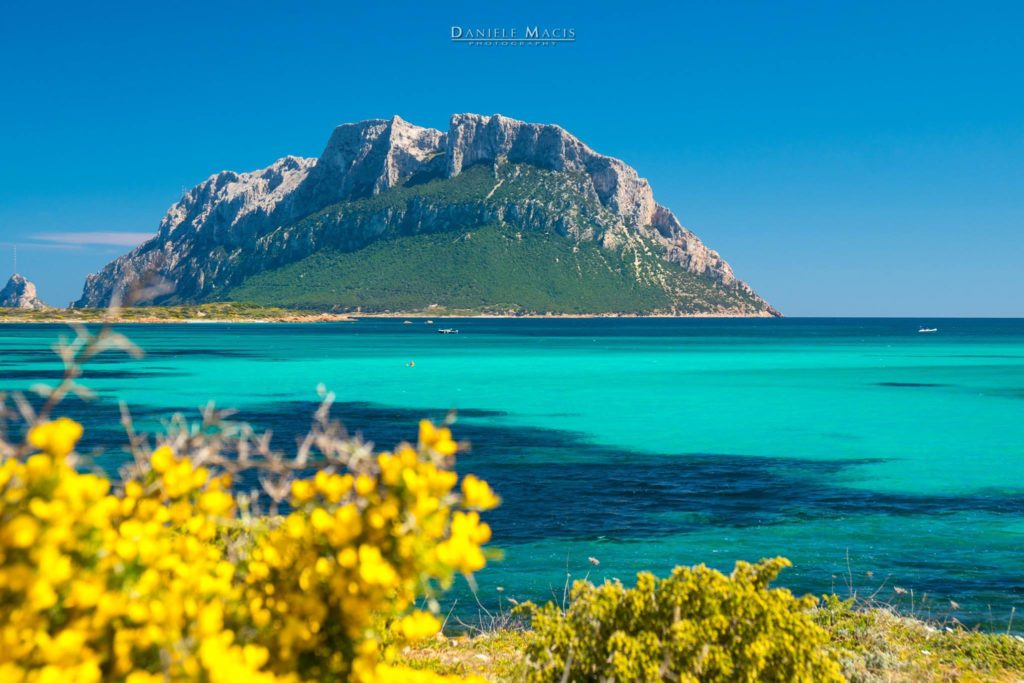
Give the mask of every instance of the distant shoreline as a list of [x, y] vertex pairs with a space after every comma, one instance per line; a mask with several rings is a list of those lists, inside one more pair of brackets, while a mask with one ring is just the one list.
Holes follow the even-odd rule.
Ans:
[[682, 315], [610, 313], [588, 314], [557, 313], [501, 314], [466, 311], [447, 312], [327, 313], [304, 311], [287, 312], [281, 311], [246, 311], [231, 315], [187, 314], [179, 309], [168, 313], [166, 309], [150, 314], [134, 309], [131, 313], [108, 317], [104, 309], [46, 309], [40, 310], [0, 309], [0, 324], [56, 324], [81, 323], [92, 324], [106, 322], [118, 324], [213, 324], [256, 323], [264, 324], [281, 323], [355, 322], [361, 319], [408, 319], [418, 321], [456, 319], [594, 319], [621, 318], [646, 319], [694, 319], [769, 318], [778, 317], [767, 313], [749, 315], [726, 313], [698, 313]]
[[187, 317], [177, 318], [153, 316], [133, 317], [108, 317], [101, 315], [87, 317], [70, 315], [34, 318], [11, 316], [0, 314], [0, 325], [7, 324], [64, 324], [73, 323], [94, 324], [106, 322], [117, 324], [221, 324], [247, 323], [251, 324], [340, 322], [355, 322], [356, 318], [350, 316], [334, 314], [288, 315], [283, 316], [214, 318], [200, 317], [189, 318]]
[[353, 319], [368, 318], [462, 319], [471, 318], [496, 319], [582, 319], [615, 318], [664, 318], [668, 319], [673, 318], [769, 318], [780, 317], [769, 313], [753, 314], [710, 313], [697, 313], [681, 315], [661, 314], [598, 313], [594, 314], [553, 313], [539, 314], [502, 314], [465, 312], [434, 314], [422, 312], [413, 313], [348, 313]]
[[265, 323], [330, 322], [353, 322], [355, 318], [346, 314], [257, 306], [233, 303], [215, 303], [211, 304], [172, 306], [139, 306], [122, 308], [113, 313], [104, 308], [0, 309], [0, 323], [65, 324], [72, 323], [95, 324], [106, 322], [121, 324], [154, 324], [177, 323], [198, 324], [221, 323]]

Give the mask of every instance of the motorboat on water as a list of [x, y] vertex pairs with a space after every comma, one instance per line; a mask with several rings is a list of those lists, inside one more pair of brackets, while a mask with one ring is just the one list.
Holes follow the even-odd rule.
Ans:
[[439, 334], [457, 334], [460, 332], [456, 329], [450, 328], [442, 328], [437, 330]]
[[938, 328], [932, 328], [923, 327], [919, 328], [918, 333], [934, 333], [938, 332]]

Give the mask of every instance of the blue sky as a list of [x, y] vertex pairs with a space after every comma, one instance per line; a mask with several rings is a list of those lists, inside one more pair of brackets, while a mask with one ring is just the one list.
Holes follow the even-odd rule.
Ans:
[[[213, 3], [7, 3], [0, 26], [0, 270], [9, 270], [12, 245], [18, 244], [18, 267], [54, 305], [77, 298], [83, 279], [155, 227], [182, 190], [223, 169], [253, 170], [289, 153], [316, 157], [337, 123], [396, 114], [417, 124], [444, 128], [452, 112], [497, 113], [533, 121], [559, 123], [600, 152], [624, 159], [650, 180], [657, 199], [731, 262], [739, 275], [788, 315], [1024, 315], [1024, 58], [1018, 46], [1024, 3], [858, 2], [531, 3], [264, 3], [248, 1]], [[547, 25], [575, 28], [577, 43], [543, 48], [489, 48], [452, 44], [448, 38], [453, 26]]]

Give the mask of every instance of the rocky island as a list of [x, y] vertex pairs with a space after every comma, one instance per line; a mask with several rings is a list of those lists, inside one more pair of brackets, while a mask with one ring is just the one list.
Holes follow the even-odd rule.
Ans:
[[40, 310], [48, 308], [46, 304], [38, 298], [35, 284], [15, 272], [0, 291], [0, 308], [27, 310]]
[[396, 117], [337, 126], [319, 159], [288, 156], [257, 172], [219, 172], [188, 191], [166, 214], [153, 238], [89, 277], [76, 307], [100, 307], [153, 274], [175, 287], [152, 303], [166, 305], [229, 301], [336, 312], [531, 315], [700, 315], [771, 316], [780, 314], [734, 274], [731, 267], [655, 199], [649, 183], [623, 161], [599, 154], [557, 125], [527, 123], [498, 115], [456, 114], [446, 132], [417, 126]]

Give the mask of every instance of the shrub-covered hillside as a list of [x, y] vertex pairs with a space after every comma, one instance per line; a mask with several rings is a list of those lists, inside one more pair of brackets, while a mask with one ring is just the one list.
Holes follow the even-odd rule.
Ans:
[[658, 256], [656, 247], [641, 237], [620, 233], [617, 219], [593, 197], [585, 194], [577, 177], [510, 163], [496, 170], [478, 166], [454, 177], [396, 189], [365, 199], [337, 204], [266, 238], [266, 243], [315, 243], [325, 245], [299, 261], [254, 274], [219, 296], [233, 301], [342, 311], [409, 312], [435, 308], [468, 312], [669, 314], [674, 313], [764, 312], [763, 303], [748, 291], [687, 270]]

